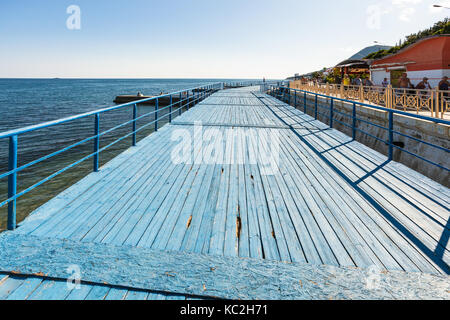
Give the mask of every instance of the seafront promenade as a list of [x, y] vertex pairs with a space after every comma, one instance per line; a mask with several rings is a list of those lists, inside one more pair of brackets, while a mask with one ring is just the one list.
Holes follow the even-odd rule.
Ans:
[[[450, 299], [449, 189], [401, 164], [395, 162], [297, 109], [263, 92], [259, 86], [217, 91], [143, 140], [33, 212], [17, 229], [0, 234], [0, 299], [216, 299], [386, 299], [429, 298]], [[79, 286], [72, 284], [81, 279]]]

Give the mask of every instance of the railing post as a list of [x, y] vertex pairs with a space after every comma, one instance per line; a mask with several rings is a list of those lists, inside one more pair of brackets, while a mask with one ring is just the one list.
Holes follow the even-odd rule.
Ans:
[[291, 88], [288, 88], [288, 105], [292, 104], [291, 103]]
[[316, 93], [315, 98], [315, 108], [314, 113], [316, 121], [318, 118], [318, 96]]
[[437, 88], [434, 90], [435, 94], [434, 104], [435, 106], [435, 117], [438, 118], [439, 118], [440, 101], [440, 92], [438, 88]]
[[352, 139], [355, 140], [356, 138], [356, 103], [353, 103], [352, 118]]
[[[9, 138], [9, 155], [8, 170], [11, 171], [17, 169], [18, 147], [18, 136], [16, 135]], [[8, 213], [7, 230], [16, 230], [16, 198], [8, 203]], [[8, 199], [9, 199], [15, 196], [17, 192], [17, 171], [8, 176]]]
[[183, 101], [182, 97], [182, 93], [180, 91], [179, 96], [179, 117], [182, 113], [182, 105], [183, 107], [182, 99]]
[[390, 85], [389, 84], [385, 90], [386, 109], [387, 107], [388, 109], [392, 108], [392, 102], [391, 98], [392, 92], [392, 86]]
[[189, 110], [190, 104], [190, 100], [189, 91], [187, 91], [187, 110]]
[[159, 99], [157, 98], [155, 102], [155, 132], [159, 131], [158, 130], [158, 117], [159, 103]]
[[307, 111], [307, 95], [305, 91], [304, 93], [304, 112], [306, 115]]
[[388, 147], [389, 149], [388, 154], [388, 158], [390, 161], [393, 160], [393, 134], [394, 136], [393, 129], [394, 124], [393, 117], [394, 112], [391, 110], [389, 112], [389, 136]]
[[170, 102], [169, 111], [169, 123], [173, 122], [172, 121], [172, 111], [173, 97], [174, 96], [170, 95], [170, 100], [169, 104]]
[[133, 114], [132, 131], [133, 131], [132, 138], [132, 146], [136, 146], [136, 127], [137, 109], [137, 104], [134, 104], [133, 109]]
[[330, 128], [333, 128], [333, 124], [334, 110], [334, 100], [335, 99], [331, 98], [330, 105]]
[[294, 107], [296, 110], [297, 104], [297, 92], [294, 88]]
[[100, 131], [100, 116], [97, 112], [95, 115], [94, 133], [95, 137], [94, 142], [94, 148], [93, 171], [98, 173], [99, 169], [99, 159], [100, 139], [100, 135], [99, 137]]

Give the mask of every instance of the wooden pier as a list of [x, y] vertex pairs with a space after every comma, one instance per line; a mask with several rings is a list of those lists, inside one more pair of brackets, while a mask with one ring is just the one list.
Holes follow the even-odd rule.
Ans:
[[[89, 175], [35, 211], [14, 231], [3, 232], [0, 239], [0, 299], [256, 299], [450, 299], [450, 234], [449, 189], [357, 142], [287, 104], [261, 92], [255, 87], [219, 91], [108, 163], [97, 172]], [[205, 141], [216, 139], [217, 156], [212, 163], [205, 159], [205, 149], [197, 143], [200, 137]], [[177, 163], [172, 152], [181, 146], [190, 147], [190, 161]], [[82, 283], [79, 288], [69, 287], [66, 280], [71, 278], [70, 266], [78, 266]], [[270, 171], [261, 162], [260, 156], [276, 154], [277, 158], [269, 163]], [[273, 137], [280, 143], [274, 150]], [[181, 143], [180, 137], [193, 137]]]

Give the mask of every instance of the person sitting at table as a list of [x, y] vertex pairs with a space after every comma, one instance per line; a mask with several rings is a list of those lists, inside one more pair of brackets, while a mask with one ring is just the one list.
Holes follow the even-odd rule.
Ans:
[[448, 90], [449, 91], [450, 84], [447, 76], [444, 76], [440, 82], [438, 86], [438, 89], [441, 91], [447, 91], [443, 93], [444, 98], [449, 96]]
[[422, 81], [418, 84], [417, 83], [416, 89], [427, 89], [431, 90], [432, 89], [430, 83], [429, 85], [428, 78], [426, 77], [424, 77]]
[[373, 85], [372, 81], [368, 78], [366, 78], [365, 80], [364, 78], [363, 85], [366, 86], [373, 86]]
[[352, 83], [351, 82], [350, 78], [348, 74], [345, 74], [343, 80], [343, 84], [344, 86], [348, 86]]
[[438, 86], [439, 90], [446, 91], [448, 91], [450, 86], [450, 84], [448, 80], [448, 77], [446, 76], [444, 76], [440, 82]]

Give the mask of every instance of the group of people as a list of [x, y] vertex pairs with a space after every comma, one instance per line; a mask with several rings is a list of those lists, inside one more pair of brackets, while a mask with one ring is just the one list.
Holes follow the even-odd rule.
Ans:
[[[398, 83], [398, 88], [405, 89], [410, 89], [431, 90], [432, 88], [427, 77], [424, 77], [421, 82], [419, 82], [415, 87], [405, 73], [403, 73]], [[343, 79], [342, 84], [347, 86], [351, 85], [360, 86], [358, 85], [369, 86], [374, 86], [373, 82], [369, 79], [361, 79], [359, 76], [353, 79], [353, 82], [350, 78], [346, 73]], [[438, 89], [442, 91], [448, 91], [450, 86], [447, 76], [444, 76], [438, 85]], [[384, 78], [382, 83], [382, 87], [387, 88], [389, 84], [388, 78]]]
[[[432, 90], [433, 89], [428, 81], [429, 79], [426, 77], [423, 78], [421, 82], [420, 82], [415, 86], [412, 84], [406, 73], [403, 73], [400, 79], [399, 80], [399, 88], [408, 89], [430, 90]], [[438, 90], [443, 91], [448, 91], [449, 89], [450, 84], [447, 76], [444, 76], [439, 83], [437, 87]]]
[[345, 74], [342, 82], [344, 86], [345, 85], [348, 86], [352, 85], [357, 86], [363, 85], [364, 86], [372, 86], [374, 85], [372, 81], [371, 80], [367, 78], [363, 79], [360, 77], [359, 76], [353, 79], [354, 80], [350, 79], [350, 78], [348, 74]]

